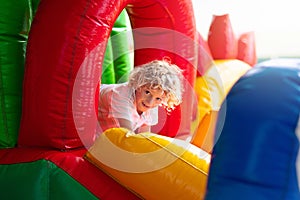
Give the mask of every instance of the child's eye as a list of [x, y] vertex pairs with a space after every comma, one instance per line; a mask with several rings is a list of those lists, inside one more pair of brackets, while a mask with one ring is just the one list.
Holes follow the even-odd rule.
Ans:
[[156, 98], [157, 101], [161, 101], [163, 99], [159, 98]]
[[146, 90], [145, 93], [146, 94], [150, 94], [150, 91]]

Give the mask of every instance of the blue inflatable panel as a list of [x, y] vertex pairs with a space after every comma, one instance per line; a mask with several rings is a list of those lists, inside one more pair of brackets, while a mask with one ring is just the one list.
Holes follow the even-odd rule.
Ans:
[[278, 59], [264, 62], [257, 65], [250, 70], [242, 77], [238, 81], [233, 87], [229, 93], [221, 108], [217, 124], [216, 143], [213, 150], [207, 188], [206, 200], [299, 200], [300, 198], [296, 162], [299, 150], [299, 140], [296, 133], [297, 127], [299, 132], [300, 124], [299, 120], [300, 108], [300, 59]]

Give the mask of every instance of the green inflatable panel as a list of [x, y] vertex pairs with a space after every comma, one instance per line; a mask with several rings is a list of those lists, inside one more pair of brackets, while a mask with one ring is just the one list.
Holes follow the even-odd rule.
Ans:
[[84, 187], [79, 183], [71, 177], [64, 171], [51, 162], [46, 160], [38, 160], [38, 161], [27, 163], [14, 164], [6, 165], [0, 165], [0, 195], [1, 199], [17, 200], [24, 199], [32, 200], [36, 199], [41, 200], [56, 200], [61, 199], [84, 200], [96, 200], [97, 198]]
[[22, 101], [22, 87], [24, 71], [24, 65], [26, 48], [29, 29], [32, 19], [31, 2], [27, 0], [0, 0], [0, 67], [0, 148], [14, 147], [16, 145], [19, 129]]
[[107, 44], [106, 51], [103, 64], [103, 72], [102, 74], [101, 83], [109, 84], [116, 83], [121, 83], [127, 81], [129, 72], [133, 69], [133, 62], [130, 56], [130, 46], [128, 34], [128, 31], [130, 31], [130, 24], [126, 10], [123, 10], [120, 14], [115, 23], [112, 29], [111, 36]]
[[102, 74], [101, 83], [106, 84], [111, 84], [115, 83], [115, 76], [113, 64], [113, 54], [112, 49], [111, 40], [108, 40], [107, 44], [106, 49], [104, 60], [102, 68]]
[[133, 68], [133, 60], [131, 60], [130, 47], [130, 40], [129, 42], [131, 32], [130, 28], [131, 26], [126, 10], [123, 10], [120, 14], [117, 21], [115, 23], [111, 33], [112, 38], [112, 46], [114, 61], [113, 60], [114, 65], [115, 77], [117, 83], [127, 82], [129, 73]]
[[30, 2], [30, 6], [32, 10], [32, 16], [34, 16], [38, 7], [38, 6], [40, 2], [40, 0], [31, 0]]

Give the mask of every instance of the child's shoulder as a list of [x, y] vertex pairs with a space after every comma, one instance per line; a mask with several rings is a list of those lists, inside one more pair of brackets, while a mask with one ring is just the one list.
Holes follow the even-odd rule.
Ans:
[[123, 83], [117, 84], [101, 84], [100, 89], [101, 96], [102, 95], [109, 94], [109, 93], [113, 95], [127, 96], [131, 96], [132, 91], [133, 92], [131, 87], [129, 86], [127, 82]]
[[128, 82], [125, 82], [125, 83], [109, 84], [101, 84], [100, 86], [100, 90], [110, 90], [122, 88], [128, 87]]

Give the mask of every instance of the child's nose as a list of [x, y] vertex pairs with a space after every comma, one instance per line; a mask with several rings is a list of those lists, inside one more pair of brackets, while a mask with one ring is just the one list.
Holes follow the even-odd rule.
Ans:
[[148, 97], [147, 100], [147, 104], [150, 106], [154, 104], [154, 98], [152, 97]]

